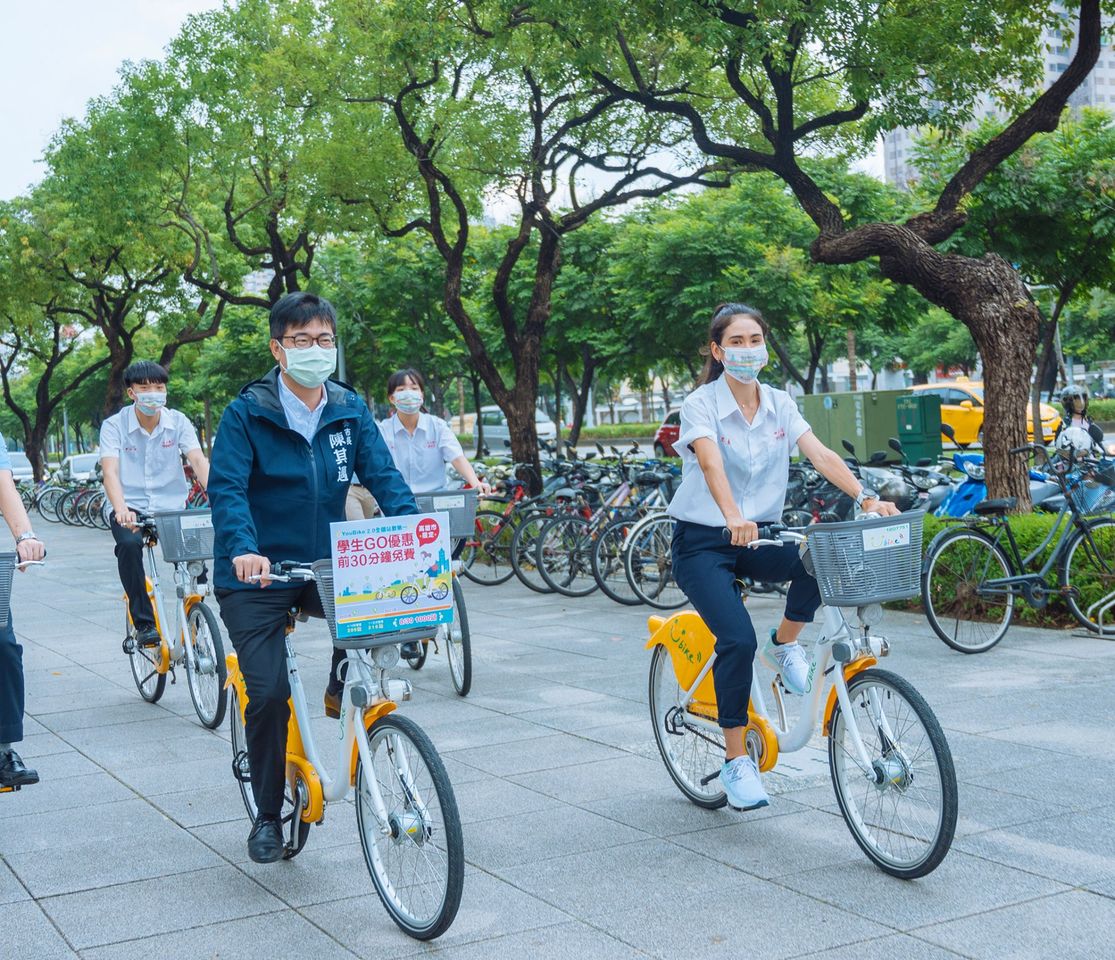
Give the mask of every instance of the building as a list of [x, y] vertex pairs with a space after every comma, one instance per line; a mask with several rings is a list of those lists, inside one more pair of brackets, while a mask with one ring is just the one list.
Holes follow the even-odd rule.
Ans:
[[[1070, 98], [1070, 106], [1078, 109], [1085, 106], [1093, 106], [1115, 112], [1115, 46], [1111, 41], [1115, 17], [1104, 16], [1104, 43], [1096, 66]], [[916, 179], [917, 173], [912, 164], [913, 148], [921, 132], [916, 128], [900, 128], [886, 134], [883, 139], [884, 177], [887, 183], [904, 186]], [[1058, 30], [1047, 30], [1045, 37], [1045, 73], [1046, 87], [1052, 84], [1067, 67], [1076, 49], [1075, 39], [1067, 46]], [[977, 105], [975, 114], [977, 122], [1001, 114], [990, 96], [984, 96]], [[1065, 12], [1064, 6], [1059, 3], [1054, 6], [1060, 12]]]

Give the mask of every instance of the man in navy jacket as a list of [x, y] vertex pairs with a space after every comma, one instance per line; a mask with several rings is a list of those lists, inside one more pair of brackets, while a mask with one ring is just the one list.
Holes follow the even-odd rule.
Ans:
[[[336, 315], [329, 302], [310, 293], [287, 294], [273, 306], [270, 317], [271, 351], [278, 365], [262, 378], [244, 387], [222, 416], [215, 442], [208, 489], [215, 532], [214, 587], [224, 621], [244, 675], [248, 699], [245, 715], [248, 759], [258, 814], [248, 840], [249, 855], [257, 862], [272, 862], [282, 857], [281, 816], [290, 689], [286, 671], [284, 634], [288, 610], [294, 605], [319, 616], [322, 612], [315, 584], [273, 583], [267, 577], [273, 560], [308, 562], [330, 556], [329, 524], [344, 520], [346, 494], [354, 473], [368, 487], [387, 516], [417, 513], [414, 497], [398, 470], [367, 406], [349, 386], [328, 379], [336, 365]], [[341, 658], [335, 650], [326, 701], [340, 689], [335, 667]]]

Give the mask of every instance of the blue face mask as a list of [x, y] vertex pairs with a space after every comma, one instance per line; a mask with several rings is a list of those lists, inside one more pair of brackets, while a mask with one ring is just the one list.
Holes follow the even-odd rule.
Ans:
[[757, 379], [760, 371], [769, 363], [769, 354], [764, 344], [756, 347], [722, 347], [724, 355], [723, 365], [727, 374], [742, 383], [751, 383]]

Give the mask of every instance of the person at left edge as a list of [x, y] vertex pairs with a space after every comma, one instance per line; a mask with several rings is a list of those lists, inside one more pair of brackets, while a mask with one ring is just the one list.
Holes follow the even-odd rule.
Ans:
[[[272, 560], [312, 561], [330, 556], [330, 524], [345, 520], [345, 501], [352, 475], [357, 472], [388, 516], [417, 514], [415, 499], [396, 468], [368, 407], [350, 386], [329, 379], [336, 366], [336, 315], [330, 302], [309, 292], [284, 295], [270, 313], [270, 350], [278, 366], [245, 387], [224, 412], [215, 440], [209, 488], [215, 534], [214, 588], [246, 685], [245, 735], [257, 816], [248, 840], [249, 855], [255, 862], [272, 862], [282, 857], [281, 813], [285, 780], [285, 755], [290, 689], [286, 669], [284, 636], [288, 609], [297, 606], [310, 615], [324, 616], [315, 584], [273, 584], [268, 578]], [[343, 687], [336, 671], [344, 656], [334, 649], [329, 685], [335, 692]]]
[[136, 513], [184, 510], [189, 488], [181, 461], [184, 455], [203, 487], [208, 483], [209, 463], [201, 448], [194, 426], [182, 412], [167, 407], [169, 371], [150, 360], [131, 364], [122, 374], [127, 395], [134, 403], [102, 422], [99, 441], [104, 488], [113, 510], [110, 526], [114, 538], [119, 578], [128, 598], [129, 611], [136, 630], [136, 643], [142, 646], [157, 646], [159, 642], [153, 607], [147, 592], [143, 561], [144, 541], [136, 526]]
[[[27, 768], [13, 747], [23, 740], [24, 680], [21, 646], [16, 639], [9, 609], [7, 625], [0, 629], [0, 787], [9, 788], [39, 783], [39, 775], [35, 770]], [[18, 561], [42, 560], [45, 555], [45, 548], [34, 532], [14, 482], [10, 460], [4, 440], [0, 435], [0, 511], [15, 540]]]

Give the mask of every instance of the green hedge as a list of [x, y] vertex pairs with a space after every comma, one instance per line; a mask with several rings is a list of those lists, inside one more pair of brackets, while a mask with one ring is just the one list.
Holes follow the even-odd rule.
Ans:
[[[1053, 597], [1045, 608], [1038, 609], [1023, 601], [1016, 599], [1013, 622], [1021, 625], [1061, 628], [1080, 626], [1059, 597]], [[1040, 513], [1011, 517], [1011, 527], [1020, 551], [1024, 558], [1039, 546], [1056, 521], [1056, 515]], [[925, 517], [923, 547], [927, 549], [936, 535], [942, 530], [955, 525], [930, 515]], [[924, 609], [920, 598], [906, 603], [894, 604], [898, 608], [920, 611]], [[1057, 587], [1057, 569], [1055, 565], [1047, 578], [1051, 587]], [[1057, 542], [1055, 538], [1038, 559], [1038, 566], [1047, 559], [1052, 547]], [[1099, 598], [1099, 593], [1089, 599], [1086, 587], [1084, 595], [1087, 603]]]
[[1089, 414], [1095, 421], [1115, 421], [1115, 399], [1096, 399], [1089, 402]]

